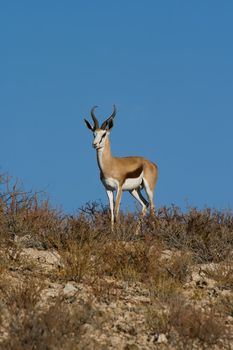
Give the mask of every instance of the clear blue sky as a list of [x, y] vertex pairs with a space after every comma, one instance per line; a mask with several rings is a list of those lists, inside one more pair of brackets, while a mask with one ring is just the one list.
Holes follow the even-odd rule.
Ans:
[[[47, 190], [54, 206], [62, 207], [66, 212], [73, 212], [86, 202], [100, 199], [107, 204], [107, 198], [100, 180], [94, 151], [91, 146], [92, 134], [84, 127], [83, 118], [89, 118], [89, 110], [94, 104], [99, 106], [97, 113], [101, 120], [111, 113], [113, 102], [117, 105], [118, 111], [111, 137], [113, 154], [118, 156], [142, 155], [157, 163], [160, 171], [156, 195], [156, 206], [175, 204], [185, 208], [187, 202], [200, 208], [207, 206], [223, 209], [233, 206], [233, 2], [229, 0], [145, 0], [54, 1], [25, 1], [0, 1], [0, 104], [1, 134], [0, 143], [1, 153], [0, 162], [1, 172], [6, 172], [23, 181], [25, 189]], [[134, 208], [134, 200], [128, 195], [124, 195], [122, 208]]]

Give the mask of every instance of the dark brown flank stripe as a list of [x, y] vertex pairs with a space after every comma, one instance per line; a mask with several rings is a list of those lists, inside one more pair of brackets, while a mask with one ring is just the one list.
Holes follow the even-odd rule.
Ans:
[[125, 180], [131, 178], [138, 178], [141, 174], [143, 170], [143, 166], [140, 166], [140, 167], [132, 171], [125, 174]]

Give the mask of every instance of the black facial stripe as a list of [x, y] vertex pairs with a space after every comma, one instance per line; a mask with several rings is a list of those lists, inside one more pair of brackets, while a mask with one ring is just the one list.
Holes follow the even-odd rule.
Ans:
[[106, 133], [104, 133], [101, 138], [100, 142], [102, 142], [103, 139], [106, 135]]

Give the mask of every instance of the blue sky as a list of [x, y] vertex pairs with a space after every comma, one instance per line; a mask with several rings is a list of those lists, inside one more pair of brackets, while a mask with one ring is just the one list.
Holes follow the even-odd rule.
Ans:
[[[7, 172], [22, 181], [26, 189], [47, 190], [54, 206], [61, 207], [67, 212], [73, 212], [87, 201], [100, 200], [107, 204], [107, 198], [99, 177], [95, 153], [91, 146], [92, 134], [84, 127], [83, 118], [89, 118], [89, 111], [93, 105], [98, 105], [97, 114], [101, 120], [111, 114], [113, 102], [117, 105], [118, 111], [111, 137], [113, 155], [141, 155], [157, 163], [159, 167], [159, 177], [156, 193], [156, 206], [175, 204], [185, 209], [187, 203], [201, 208], [207, 206], [223, 209], [233, 206], [233, 136], [233, 1], [200, 0], [190, 1], [185, 0], [71, 1], [10, 1], [0, 2], [0, 64], [1, 172]], [[122, 208], [134, 209], [135, 202], [129, 195], [124, 195]]]

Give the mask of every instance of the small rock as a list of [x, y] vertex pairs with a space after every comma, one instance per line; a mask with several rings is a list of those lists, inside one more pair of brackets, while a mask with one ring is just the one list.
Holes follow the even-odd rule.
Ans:
[[231, 297], [232, 295], [232, 291], [230, 290], [222, 290], [221, 292], [221, 296], [226, 297]]
[[208, 285], [206, 280], [202, 279], [200, 279], [196, 281], [196, 285], [197, 287], [202, 289], [206, 287], [208, 286], [206, 285]]
[[112, 335], [110, 340], [111, 342], [111, 346], [116, 349], [122, 349], [123, 346], [122, 345], [123, 341], [122, 338], [117, 335]]
[[43, 251], [33, 248], [23, 248], [22, 251], [21, 255], [26, 257], [30, 259], [35, 262], [37, 262], [42, 265], [46, 265], [47, 269], [51, 269], [54, 267], [60, 266], [61, 265], [60, 261], [60, 257], [58, 253], [54, 250], [55, 251]]
[[203, 276], [200, 276], [200, 273], [196, 271], [193, 271], [191, 275], [191, 280], [194, 282], [198, 282], [201, 278]]
[[70, 297], [74, 295], [75, 295], [78, 290], [74, 285], [68, 282], [65, 286], [63, 290], [64, 295]]
[[165, 334], [161, 333], [162, 334], [159, 334], [157, 342], [158, 343], [162, 344], [161, 343], [167, 344], [168, 342], [167, 338]]
[[133, 343], [131, 344], [129, 343], [125, 345], [124, 350], [138, 350], [139, 349], [137, 345]]
[[200, 279], [196, 281], [196, 285], [197, 287], [202, 289], [205, 288], [211, 289], [215, 289], [216, 282], [213, 280], [209, 278], [200, 278]]
[[174, 252], [168, 249], [164, 250], [163, 249], [160, 259], [161, 263], [163, 261], [167, 261], [171, 260], [174, 254]]
[[210, 288], [208, 292], [208, 295], [211, 297], [218, 297], [219, 293], [218, 289], [216, 288]]
[[233, 317], [229, 315], [228, 317], [227, 315], [226, 322], [228, 324], [233, 324]]

